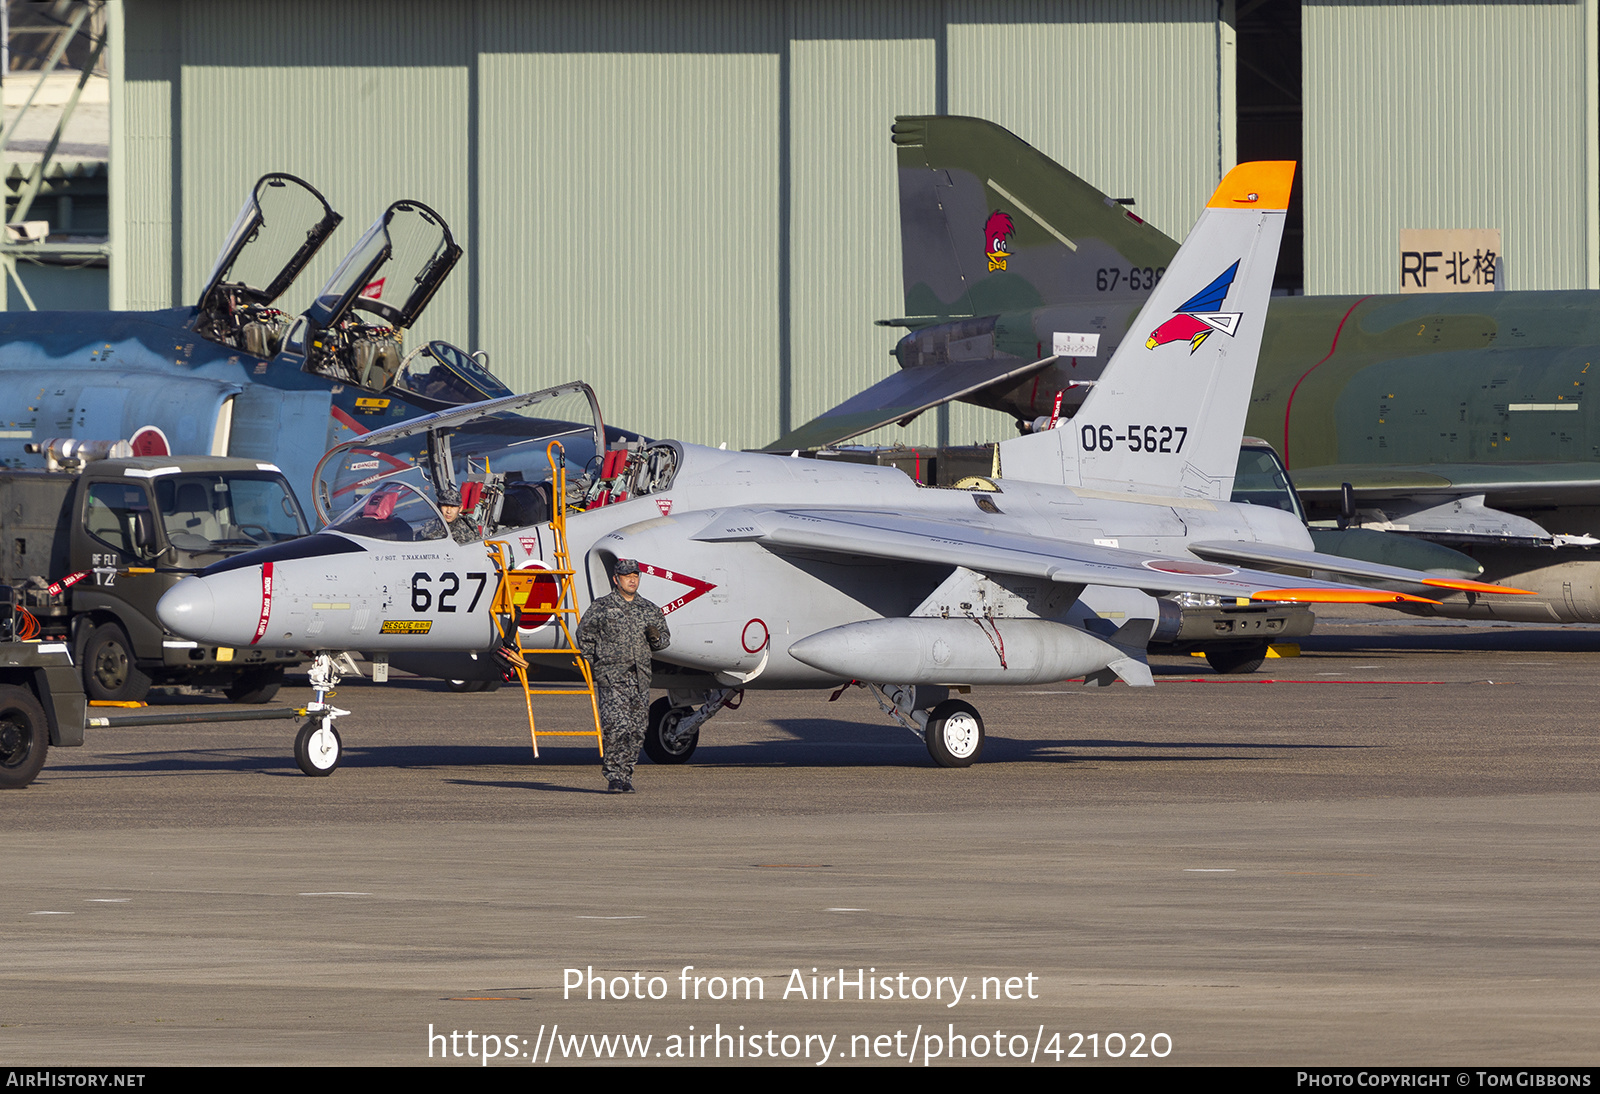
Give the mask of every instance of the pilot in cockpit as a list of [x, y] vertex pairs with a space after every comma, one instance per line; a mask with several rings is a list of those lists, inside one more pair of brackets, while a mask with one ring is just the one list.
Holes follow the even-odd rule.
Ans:
[[443, 520], [442, 525], [438, 518], [430, 518], [419, 530], [418, 539], [442, 538], [447, 529], [453, 541], [461, 544], [472, 543], [482, 538], [482, 532], [470, 517], [463, 514], [460, 490], [455, 484], [443, 484], [437, 489], [436, 498]]

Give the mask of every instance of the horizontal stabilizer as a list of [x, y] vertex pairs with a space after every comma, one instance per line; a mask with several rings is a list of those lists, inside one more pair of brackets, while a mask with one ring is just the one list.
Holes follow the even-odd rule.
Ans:
[[1053, 363], [1055, 356], [1029, 362], [1013, 358], [983, 361], [969, 361], [899, 371], [764, 447], [770, 452], [820, 448], [896, 422], [903, 422], [933, 407], [958, 399], [999, 383], [1018, 380]]

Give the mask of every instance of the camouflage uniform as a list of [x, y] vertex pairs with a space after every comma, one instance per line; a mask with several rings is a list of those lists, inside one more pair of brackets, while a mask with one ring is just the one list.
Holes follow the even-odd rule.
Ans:
[[652, 652], [666, 648], [671, 638], [661, 608], [638, 594], [629, 602], [617, 590], [594, 601], [582, 617], [577, 632], [577, 642], [594, 673], [604, 746], [602, 773], [611, 782], [631, 783], [633, 771], [647, 728]]
[[423, 540], [443, 538], [447, 529], [451, 537], [456, 543], [466, 545], [482, 538], [478, 528], [463, 513], [447, 525], [438, 517], [433, 517], [421, 525], [417, 534], [418, 538]]

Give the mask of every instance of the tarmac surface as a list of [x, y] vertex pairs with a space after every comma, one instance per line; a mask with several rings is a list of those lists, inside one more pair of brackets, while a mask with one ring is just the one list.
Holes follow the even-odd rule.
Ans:
[[[291, 757], [292, 722], [91, 730], [84, 749], [56, 749], [33, 787], [0, 795], [7, 958], [0, 970], [0, 1062], [10, 1065], [425, 1064], [512, 1066], [635, 1062], [876, 1064], [1594, 1065], [1600, 1058], [1599, 628], [1430, 625], [1348, 608], [1325, 616], [1297, 659], [1271, 660], [1253, 677], [1217, 677], [1198, 658], [1157, 659], [1155, 689], [1051, 687], [973, 692], [989, 733], [982, 761], [966, 771], [935, 768], [919, 739], [886, 721], [867, 693], [752, 693], [710, 722], [689, 765], [639, 767], [635, 796], [605, 795], [591, 744], [548, 738], [533, 760], [520, 690], [458, 695], [422, 679], [341, 685], [345, 764], [326, 780], [301, 776]], [[581, 728], [585, 709], [564, 698], [538, 706], [541, 729]], [[290, 686], [278, 702], [304, 703], [310, 692]]]

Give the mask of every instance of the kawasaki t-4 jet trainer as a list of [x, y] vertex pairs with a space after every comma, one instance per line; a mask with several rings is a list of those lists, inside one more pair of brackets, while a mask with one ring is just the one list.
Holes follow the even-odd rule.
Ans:
[[[313, 680], [326, 684], [336, 651], [358, 650], [395, 659], [490, 657], [523, 625], [522, 647], [555, 644], [557, 626], [511, 609], [498, 593], [510, 567], [547, 567], [556, 554], [549, 506], [563, 506], [579, 608], [606, 592], [616, 558], [638, 559], [643, 593], [670, 613], [672, 643], [658, 654], [654, 683], [668, 693], [653, 706], [647, 748], [656, 760], [683, 761], [694, 751], [700, 728], [739, 688], [832, 688], [854, 680], [871, 687], [886, 711], [924, 739], [936, 763], [964, 767], [980, 757], [985, 730], [978, 710], [950, 693], [974, 685], [1034, 685], [1082, 676], [1092, 683], [1153, 684], [1144, 649], [1175, 593], [1307, 602], [1426, 603], [1439, 588], [1488, 595], [1516, 591], [1316, 553], [1299, 517], [1275, 508], [1228, 502], [1294, 165], [1242, 164], [1225, 178], [1135, 323], [1150, 339], [1126, 339], [1072, 421], [1000, 444], [1001, 475], [959, 488], [927, 488], [896, 469], [726, 451], [672, 441], [640, 442], [605, 451], [602, 425], [572, 426], [574, 414], [547, 411], [560, 399], [593, 400], [580, 383], [440, 413], [383, 430], [328, 453], [317, 497], [351, 501], [325, 532], [225, 561], [169, 590], [158, 610], [170, 630], [203, 643], [294, 645], [323, 651]], [[451, 454], [451, 433], [467, 423], [501, 422], [525, 410], [541, 413], [500, 456]], [[455, 479], [488, 541], [459, 544], [447, 535], [432, 494]], [[310, 774], [336, 766], [340, 743], [326, 711], [302, 729], [296, 752]], [[539, 473], [556, 439], [587, 469], [571, 490], [551, 490]], [[414, 465], [386, 453], [425, 429], [429, 458]], [[1121, 624], [1086, 606], [1090, 596], [1127, 598]], [[1312, 571], [1355, 578], [1361, 586], [1309, 575]]]
[[301, 316], [292, 316], [274, 306], [342, 221], [316, 189], [290, 174], [268, 174], [254, 185], [194, 306], [147, 312], [0, 312], [0, 465], [42, 468], [51, 439], [133, 440], [136, 455], [216, 455], [254, 458], [277, 464], [304, 499], [317, 458], [333, 445], [378, 426], [438, 409], [511, 393], [473, 357], [441, 341], [405, 353], [404, 332], [416, 321], [462, 254], [442, 217], [418, 201], [391, 204], [360, 239]]

